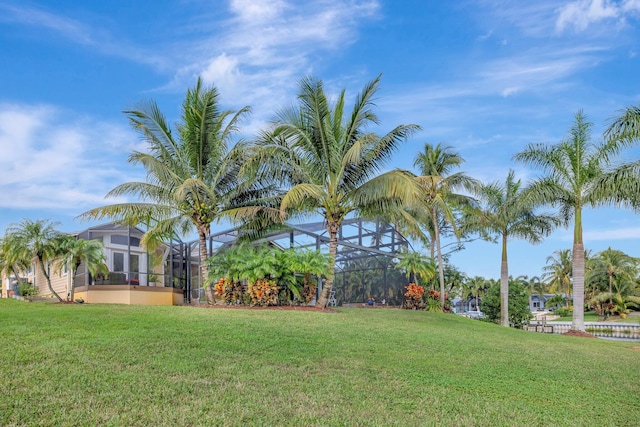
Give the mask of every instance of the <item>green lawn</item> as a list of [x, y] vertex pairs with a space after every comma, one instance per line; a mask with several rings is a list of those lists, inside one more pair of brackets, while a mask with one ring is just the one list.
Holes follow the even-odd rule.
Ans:
[[96, 305], [63, 305], [0, 300], [0, 425], [136, 426], [287, 425], [448, 426], [637, 425], [640, 414], [640, 357], [639, 344], [531, 333], [455, 316], [389, 309], [342, 309], [337, 313]]

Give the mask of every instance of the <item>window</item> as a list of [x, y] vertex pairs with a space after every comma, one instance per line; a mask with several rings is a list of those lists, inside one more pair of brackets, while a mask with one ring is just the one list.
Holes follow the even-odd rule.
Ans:
[[113, 271], [116, 272], [124, 272], [124, 253], [117, 252], [113, 252]]
[[127, 236], [119, 235], [111, 235], [110, 238], [111, 243], [116, 244], [123, 245], [127, 245]]
[[139, 274], [139, 255], [137, 254], [130, 254], [129, 261], [129, 271], [131, 276], [130, 279], [133, 284], [133, 280], [137, 280], [139, 277], [138, 272]]
[[111, 235], [110, 238], [110, 242], [114, 244], [122, 245], [127, 246], [129, 241], [130, 245], [131, 246], [138, 247], [140, 244], [140, 239], [132, 236], [129, 238], [125, 235]]

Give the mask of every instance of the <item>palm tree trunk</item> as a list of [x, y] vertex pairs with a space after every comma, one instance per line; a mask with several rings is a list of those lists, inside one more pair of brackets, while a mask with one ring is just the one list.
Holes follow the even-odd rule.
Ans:
[[508, 300], [509, 285], [508, 280], [508, 272], [507, 249], [507, 234], [503, 233], [502, 251], [501, 274], [500, 294], [501, 298], [501, 325], [504, 326], [509, 327]]
[[612, 288], [613, 276], [611, 275], [609, 275], [609, 303], [611, 306], [612, 302]]
[[584, 332], [585, 329], [584, 324], [584, 247], [582, 243], [575, 243], [573, 247], [573, 316], [572, 329], [578, 331]]
[[435, 241], [437, 252], [438, 264], [438, 268], [440, 288], [440, 292], [441, 308], [444, 310], [446, 300], [445, 297], [444, 272], [443, 267], [441, 245], [440, 239], [439, 226], [437, 222], [437, 212], [434, 206], [432, 209], [432, 215], [434, 223], [434, 229]]
[[340, 225], [337, 221], [328, 221], [327, 229], [329, 236], [329, 260], [328, 271], [323, 284], [322, 291], [317, 301], [316, 306], [325, 309], [328, 303], [331, 289], [333, 285], [335, 272], [335, 260], [337, 255], [338, 243], [338, 238], [337, 238]]
[[44, 263], [42, 258], [38, 257], [39, 264], [42, 270], [44, 275], [47, 282], [48, 288], [53, 295], [61, 302], [64, 300], [56, 293], [52, 287], [50, 277], [46, 270]]
[[202, 225], [198, 226], [199, 242], [199, 253], [201, 277], [202, 283], [205, 293], [206, 300], [208, 305], [215, 305], [215, 298], [213, 294], [212, 285], [209, 278], [207, 260], [209, 256], [207, 249], [208, 226]]

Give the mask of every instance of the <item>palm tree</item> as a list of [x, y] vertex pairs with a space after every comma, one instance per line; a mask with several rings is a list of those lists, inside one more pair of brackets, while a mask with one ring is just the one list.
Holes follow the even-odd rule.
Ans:
[[473, 293], [476, 303], [476, 311], [481, 311], [480, 304], [480, 294], [483, 294], [490, 285], [490, 281], [489, 283], [484, 277], [477, 276], [468, 279], [467, 282], [469, 287]]
[[[640, 160], [621, 163], [612, 173], [603, 175], [596, 186], [599, 196], [611, 203], [626, 207], [630, 207], [636, 211], [640, 209]], [[606, 142], [614, 147], [621, 146], [628, 146], [640, 141], [640, 106], [633, 106], [621, 111], [619, 116], [614, 119], [604, 134]]]
[[329, 262], [329, 257], [319, 251], [289, 249], [281, 253], [280, 259], [285, 268], [292, 273], [297, 273], [303, 275], [302, 291], [299, 295], [306, 304], [310, 303], [315, 296], [315, 289], [316, 285], [312, 279], [312, 274], [319, 277], [328, 271], [327, 267]]
[[47, 264], [52, 263], [60, 257], [60, 241], [63, 237], [62, 233], [56, 230], [57, 223], [53, 223], [48, 220], [35, 220], [25, 219], [19, 224], [11, 224], [7, 230], [6, 235], [12, 246], [13, 256], [15, 260], [21, 260], [22, 264], [30, 262], [35, 259], [45, 278], [50, 292], [54, 296], [60, 301], [63, 299], [56, 293], [51, 284], [49, 269]]
[[621, 111], [619, 116], [614, 119], [604, 134], [606, 140], [614, 140], [623, 141], [630, 143], [640, 139], [640, 106], [631, 106]]
[[532, 298], [535, 292], [538, 296], [541, 302], [544, 294], [546, 290], [546, 286], [540, 277], [536, 276], [532, 276], [531, 278], [527, 278], [527, 276], [523, 276], [526, 278], [526, 283], [529, 289], [530, 298], [529, 299], [529, 306], [533, 309]]
[[459, 296], [461, 300], [461, 309], [463, 313], [465, 309], [466, 300], [470, 297], [468, 296], [473, 294], [472, 283], [471, 279], [465, 276], [463, 280], [457, 282], [457, 291]]
[[546, 175], [535, 182], [533, 186], [537, 201], [558, 206], [562, 217], [566, 224], [573, 218], [574, 222], [573, 265], [573, 295], [574, 305], [572, 330], [584, 331], [584, 288], [585, 266], [582, 219], [582, 209], [586, 206], [598, 206], [606, 204], [620, 204], [619, 196], [624, 193], [618, 190], [630, 184], [630, 180], [622, 181], [618, 180], [619, 187], [602, 184], [614, 179], [617, 171], [611, 165], [613, 158], [627, 142], [621, 139], [612, 139], [604, 143], [596, 144], [592, 143], [590, 133], [592, 124], [588, 122], [581, 110], [575, 115], [575, 123], [571, 128], [568, 138], [553, 146], [542, 144], [531, 144], [514, 158], [528, 164], [542, 168]]
[[548, 264], [543, 267], [543, 273], [542, 277], [552, 292], [565, 293], [569, 300], [571, 296], [571, 287], [573, 264], [572, 253], [570, 249], [566, 249], [564, 250], [558, 250], [554, 251], [554, 255], [547, 257], [546, 262]]
[[[149, 226], [141, 242], [152, 250], [158, 242], [188, 232], [195, 226], [199, 240], [199, 255], [202, 280], [208, 281], [207, 259], [209, 255], [207, 245], [211, 224], [222, 219], [227, 219], [234, 222], [264, 213], [273, 212], [276, 218], [277, 209], [270, 210], [266, 207], [260, 207], [257, 198], [265, 196], [265, 189], [259, 188], [254, 181], [239, 174], [247, 155], [247, 146], [241, 142], [230, 148], [233, 136], [237, 133], [239, 120], [249, 111], [249, 107], [245, 107], [236, 112], [220, 109], [217, 88], [204, 86], [199, 78], [194, 88], [188, 90], [182, 106], [182, 116], [174, 133], [155, 102], [151, 101], [136, 110], [125, 111], [133, 128], [141, 134], [149, 149], [148, 153], [134, 151], [129, 158], [130, 163], [143, 165], [147, 172], [147, 182], [130, 182], [119, 185], [108, 193], [106, 197], [117, 197], [127, 195], [137, 197], [140, 201], [105, 206], [91, 210], [80, 216], [85, 219], [100, 219], [107, 217], [123, 221], [131, 225], [142, 223]], [[206, 295], [208, 304], [214, 303], [211, 287], [206, 286]]]
[[426, 142], [423, 151], [416, 156], [414, 166], [419, 168], [421, 176], [415, 178], [422, 190], [423, 198], [429, 217], [429, 226], [433, 231], [432, 240], [435, 244], [437, 259], [441, 299], [441, 305], [445, 307], [445, 291], [444, 270], [439, 222], [441, 219], [452, 226], [454, 234], [459, 238], [459, 233], [454, 216], [454, 207], [468, 205], [473, 201], [469, 197], [453, 192], [462, 188], [469, 189], [473, 188], [478, 184], [462, 172], [450, 173], [453, 169], [457, 168], [465, 161], [460, 155], [452, 151], [451, 147], [443, 147], [439, 144], [434, 146]]
[[610, 303], [612, 303], [611, 297], [613, 294], [613, 288], [614, 282], [618, 283], [623, 282], [635, 283], [635, 280], [638, 274], [638, 260], [618, 250], [614, 250], [609, 248], [598, 253], [591, 263], [591, 275], [594, 280], [600, 277], [606, 277], [608, 285], [608, 292], [610, 296]]
[[399, 260], [393, 268], [404, 270], [406, 271], [406, 275], [410, 282], [418, 284], [418, 275], [424, 280], [427, 281], [434, 277], [435, 273], [435, 266], [432, 259], [425, 256], [419, 252], [413, 251], [404, 253], [398, 255]]
[[382, 137], [366, 131], [366, 125], [378, 124], [378, 119], [373, 110], [373, 98], [380, 80], [380, 76], [365, 86], [358, 96], [351, 112], [345, 112], [345, 90], [341, 92], [333, 104], [327, 99], [322, 81], [310, 77], [302, 79], [298, 96], [299, 106], [281, 110], [275, 118], [272, 129], [262, 134], [258, 152], [254, 159], [254, 166], [268, 172], [273, 181], [290, 188], [282, 199], [280, 207], [283, 215], [319, 213], [324, 219], [329, 239], [330, 262], [321, 294], [317, 302], [318, 307], [326, 307], [334, 279], [335, 260], [338, 247], [338, 232], [345, 217], [351, 214], [370, 217], [386, 212], [399, 212], [405, 204], [418, 196], [410, 172], [395, 170], [380, 174], [381, 169], [402, 141], [418, 129], [418, 125], [399, 125]]
[[11, 240], [12, 236], [6, 235], [4, 238], [0, 239], [0, 277], [4, 274], [8, 277], [12, 273], [17, 282], [21, 283], [21, 274], [27, 271], [31, 263], [31, 260], [23, 259], [20, 258], [16, 250], [18, 245], [13, 244]]
[[511, 238], [518, 238], [526, 240], [533, 244], [540, 243], [544, 237], [549, 235], [558, 221], [555, 217], [545, 214], [535, 214], [532, 200], [528, 195], [528, 190], [521, 187], [521, 180], [516, 180], [514, 171], [510, 169], [504, 184], [497, 182], [485, 185], [481, 185], [476, 194], [482, 204], [478, 227], [482, 227], [491, 235], [498, 236], [501, 240], [502, 246], [500, 295], [501, 319], [501, 324], [508, 328], [510, 324], [508, 310], [509, 283], [507, 242]]
[[57, 270], [61, 270], [63, 265], [66, 265], [71, 277], [71, 287], [67, 296], [68, 301], [74, 301], [75, 285], [75, 276], [79, 267], [83, 262], [86, 267], [86, 270], [94, 276], [99, 273], [108, 274], [108, 269], [106, 266], [106, 256], [104, 252], [103, 242], [96, 240], [77, 239], [72, 236], [68, 235], [59, 241], [59, 251], [66, 260], [58, 264]]

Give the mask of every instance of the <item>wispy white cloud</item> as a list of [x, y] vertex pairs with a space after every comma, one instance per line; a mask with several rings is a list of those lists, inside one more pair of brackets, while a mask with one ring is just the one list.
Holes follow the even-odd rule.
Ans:
[[105, 203], [104, 196], [112, 187], [113, 183], [140, 177], [134, 169], [127, 170], [122, 167], [126, 160], [125, 153], [134, 148], [144, 148], [135, 144], [136, 138], [134, 134], [119, 125], [89, 119], [73, 120], [66, 116], [65, 112], [47, 105], [32, 105], [0, 104], [0, 152], [4, 153], [0, 159], [0, 206], [7, 208], [52, 208], [76, 212]]
[[34, 27], [38, 27], [48, 29], [60, 34], [65, 37], [81, 44], [91, 44], [95, 42], [92, 39], [90, 29], [79, 21], [53, 13], [39, 7], [12, 4], [0, 2], [0, 22], [16, 23]]
[[0, 2], [0, 23], [18, 25], [50, 31], [56, 36], [64, 39], [72, 43], [90, 47], [97, 53], [124, 58], [133, 62], [151, 65], [160, 69], [166, 69], [169, 65], [166, 57], [156, 54], [153, 49], [141, 48], [120, 35], [115, 35], [106, 29], [94, 23], [89, 23], [52, 11], [40, 6], [35, 5]]
[[621, 1], [605, 0], [575, 0], [558, 9], [558, 15], [555, 26], [559, 32], [571, 27], [577, 32], [581, 32], [587, 29], [590, 25], [605, 21], [609, 22], [613, 21], [619, 24], [624, 24], [626, 18], [640, 13], [640, 0], [625, 0]]
[[200, 31], [212, 33], [188, 50], [193, 54], [184, 58], [185, 64], [178, 68], [169, 87], [182, 88], [192, 83], [196, 76], [202, 76], [206, 82], [216, 84], [221, 92], [223, 100], [232, 101], [238, 106], [245, 105], [260, 106], [249, 128], [254, 129], [261, 126], [275, 106], [287, 104], [296, 82], [302, 75], [314, 73], [314, 64], [323, 64], [318, 58], [355, 43], [359, 36], [357, 29], [361, 23], [378, 18], [379, 4], [374, 0], [339, 1], [335, 0], [310, 1], [303, 4], [280, 0], [276, 1], [232, 0], [229, 7], [232, 16], [224, 22], [212, 21], [207, 29], [200, 19]]

